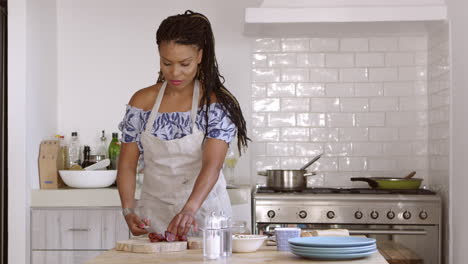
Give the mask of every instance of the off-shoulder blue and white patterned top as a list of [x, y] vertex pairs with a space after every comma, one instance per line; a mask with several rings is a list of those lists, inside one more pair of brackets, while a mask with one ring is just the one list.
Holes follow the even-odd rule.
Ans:
[[[152, 128], [150, 129], [151, 134], [162, 140], [171, 140], [181, 138], [192, 133], [190, 110], [185, 112], [158, 113]], [[137, 142], [140, 152], [140, 159], [142, 160], [144, 150], [140, 140], [141, 133], [146, 130], [146, 124], [152, 110], [147, 111], [128, 105], [127, 104], [125, 116], [119, 125], [119, 129], [122, 133], [121, 143]], [[218, 103], [213, 103], [209, 105], [208, 120], [208, 129], [207, 138], [212, 138], [224, 140], [225, 142], [230, 143], [236, 134], [237, 130], [235, 125], [228, 116], [226, 110]], [[199, 130], [205, 131], [206, 125], [205, 113], [206, 111], [206, 105], [198, 109], [196, 120], [195, 122]]]

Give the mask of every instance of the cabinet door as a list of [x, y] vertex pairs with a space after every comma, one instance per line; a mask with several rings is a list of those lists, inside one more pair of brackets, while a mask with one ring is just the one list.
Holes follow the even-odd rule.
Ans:
[[41, 209], [34, 209], [31, 213], [31, 229], [32, 249], [73, 249], [73, 232], [68, 231], [73, 228], [73, 210]]
[[73, 247], [67, 249], [101, 249], [102, 233], [101, 229], [104, 215], [107, 210], [85, 209], [74, 209], [73, 212], [74, 219], [73, 227], [65, 231], [73, 233]]
[[103, 253], [103, 251], [32, 251], [31, 258], [31, 264], [82, 264], [94, 258]]
[[101, 227], [102, 233], [102, 244], [101, 249], [110, 249], [115, 247], [115, 241], [128, 240], [130, 237], [130, 233], [127, 225], [119, 207], [118, 209], [108, 210], [104, 211], [103, 215], [102, 228]]

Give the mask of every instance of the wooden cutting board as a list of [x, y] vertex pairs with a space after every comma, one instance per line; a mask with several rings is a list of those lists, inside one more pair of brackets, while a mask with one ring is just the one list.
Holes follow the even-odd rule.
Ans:
[[150, 242], [148, 237], [145, 238], [136, 238], [128, 240], [116, 242], [116, 250], [129, 252], [140, 253], [155, 253], [162, 252], [179, 251], [183, 251], [187, 249], [187, 241], [163, 242]]

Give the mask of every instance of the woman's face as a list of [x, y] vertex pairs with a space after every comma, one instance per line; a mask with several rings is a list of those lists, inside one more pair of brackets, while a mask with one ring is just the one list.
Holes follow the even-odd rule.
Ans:
[[198, 64], [201, 62], [202, 56], [202, 50], [193, 45], [186, 45], [178, 44], [172, 41], [170, 42], [164, 42], [159, 45], [160, 61], [160, 68], [164, 77], [168, 82], [169, 85], [179, 88], [183, 88], [190, 84], [194, 79], [196, 77]]

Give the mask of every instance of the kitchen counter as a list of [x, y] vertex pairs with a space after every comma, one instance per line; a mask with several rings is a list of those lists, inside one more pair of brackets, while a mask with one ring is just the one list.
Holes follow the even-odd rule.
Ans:
[[234, 264], [253, 263], [268, 263], [272, 264], [297, 263], [316, 263], [341, 264], [345, 263], [360, 264], [389, 264], [378, 252], [366, 258], [351, 260], [316, 260], [301, 258], [289, 252], [281, 251], [277, 251], [275, 246], [264, 246], [258, 252], [248, 253], [233, 253], [232, 257], [227, 259], [209, 260], [204, 260], [202, 250], [190, 250], [179, 252], [169, 252], [150, 254], [131, 253], [127, 252], [112, 250], [107, 251], [95, 258], [85, 263], [88, 264], [136, 264], [145, 263], [149, 264], [154, 263], [209, 263], [213, 264], [218, 263]]
[[[46, 189], [32, 190], [31, 193], [30, 207], [108, 207], [120, 207], [121, 205], [118, 189], [114, 187], [112, 188], [82, 189], [71, 188], [57, 189]], [[250, 204], [250, 197], [251, 187], [247, 185], [242, 185], [237, 188], [227, 189], [232, 205], [245, 204]], [[141, 189], [137, 189], [135, 193], [135, 199], [139, 199], [141, 191]]]

